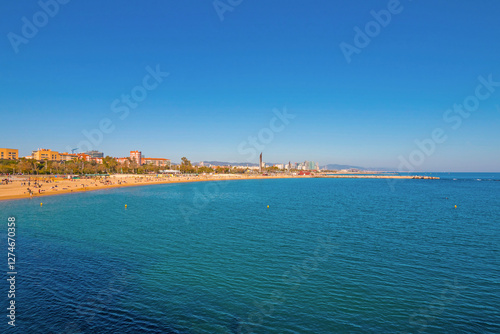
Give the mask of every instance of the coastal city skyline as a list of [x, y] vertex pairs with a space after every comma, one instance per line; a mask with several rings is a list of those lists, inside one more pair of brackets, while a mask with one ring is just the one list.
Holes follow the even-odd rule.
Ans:
[[[500, 118], [500, 66], [496, 60], [498, 49], [497, 11], [489, 9], [487, 2], [455, 4], [451, 9], [443, 3], [431, 3], [443, 15], [428, 15], [428, 6], [423, 2], [386, 1], [338, 4], [325, 2], [319, 7], [279, 1], [263, 4], [247, 2], [221, 9], [210, 2], [200, 2], [196, 5], [167, 2], [147, 6], [137, 2], [121, 7], [102, 3], [54, 2], [48, 0], [27, 5], [10, 1], [0, 26], [6, 37], [3, 41], [0, 114], [5, 125], [0, 137], [3, 147], [15, 147], [28, 154], [33, 144], [65, 151], [86, 145], [85, 151], [94, 149], [120, 155], [127, 153], [122, 147], [145, 147], [152, 157], [168, 153], [173, 162], [188, 154], [195, 161], [214, 160], [244, 162], [258, 160], [253, 152], [263, 152], [275, 161], [302, 160], [305, 155], [322, 165], [331, 163], [394, 169], [409, 165], [416, 171], [500, 171], [500, 140], [496, 133]], [[82, 29], [81, 21], [93, 21]], [[438, 130], [437, 141], [432, 138], [434, 130]]]
[[[182, 162], [176, 163], [167, 158], [154, 158], [148, 157], [141, 151], [135, 150], [129, 152], [129, 156], [122, 157], [110, 156], [96, 150], [82, 152], [75, 148], [68, 152], [60, 152], [55, 150], [44, 148], [39, 148], [33, 151], [28, 155], [20, 155], [18, 149], [4, 148], [0, 148], [0, 159], [7, 160], [34, 160], [38, 162], [48, 161], [53, 162], [79, 161], [90, 162], [94, 162], [98, 164], [103, 164], [104, 158], [110, 158], [114, 160], [119, 164], [129, 165], [130, 163], [135, 162], [137, 166], [150, 165], [159, 167], [170, 168], [175, 165], [180, 165], [185, 161], [192, 163], [185, 157], [181, 158]], [[328, 169], [328, 167], [321, 168], [317, 162], [306, 160], [302, 162], [274, 163], [263, 162], [261, 153], [259, 163], [247, 163], [211, 161], [205, 161], [193, 162], [194, 165], [202, 167], [226, 167], [245, 168], [262, 172], [262, 168], [267, 168], [272, 167], [278, 170], [298, 170], [319, 171], [322, 169]]]
[[[19, 149], [7, 148], [0, 148], [0, 159], [27, 159], [57, 161], [67, 161], [74, 160], [95, 161], [102, 164], [102, 157], [108, 156], [114, 159], [119, 163], [134, 160], [138, 162], [142, 160], [145, 164], [150, 163], [161, 166], [166, 165], [177, 165], [181, 164], [181, 157], [178, 162], [167, 158], [149, 158], [142, 154], [142, 151], [130, 151], [130, 156], [122, 157], [118, 155], [109, 155], [94, 149], [89, 151], [83, 151], [78, 148], [71, 149], [67, 152], [60, 151], [44, 148], [40, 148], [33, 150], [27, 155], [19, 153]], [[400, 157], [400, 162], [399, 167], [390, 167], [358, 166], [347, 164], [327, 163], [323, 165], [315, 161], [303, 160], [293, 163], [293, 169], [306, 170], [356, 170], [379, 171], [391, 171], [403, 173], [419, 172], [409, 160]], [[223, 161], [211, 158], [207, 160], [193, 161], [194, 164], [204, 166], [207, 162], [212, 161], [215, 165], [234, 166], [259, 166], [262, 162], [250, 160], [236, 161]], [[291, 160], [287, 162], [278, 162], [264, 163], [262, 167], [277, 167], [280, 169], [292, 169]], [[425, 142], [418, 143], [424, 152], [429, 148]], [[53, 155], [47, 154], [41, 155], [41, 151], [53, 152]], [[426, 172], [436, 172], [430, 170]], [[442, 172], [450, 172], [448, 171], [439, 171]], [[86, 147], [94, 147], [90, 145]]]

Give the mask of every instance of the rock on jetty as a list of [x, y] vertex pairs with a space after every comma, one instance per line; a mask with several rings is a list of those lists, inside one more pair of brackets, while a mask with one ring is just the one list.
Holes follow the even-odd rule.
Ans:
[[341, 175], [318, 175], [314, 177], [323, 178], [358, 178], [379, 179], [441, 179], [438, 177], [425, 176], [413, 175], [369, 175], [349, 174], [345, 174]]

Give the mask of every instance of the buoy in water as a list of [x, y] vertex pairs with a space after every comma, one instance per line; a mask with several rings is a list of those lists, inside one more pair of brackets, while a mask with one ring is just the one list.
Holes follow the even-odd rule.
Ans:
[[457, 205], [455, 205], [455, 210], [457, 207]]
[[43, 204], [44, 203], [40, 203], [41, 208]]
[[125, 208], [127, 208], [127, 204], [125, 204]]
[[271, 206], [267, 205], [267, 209], [268, 208]]

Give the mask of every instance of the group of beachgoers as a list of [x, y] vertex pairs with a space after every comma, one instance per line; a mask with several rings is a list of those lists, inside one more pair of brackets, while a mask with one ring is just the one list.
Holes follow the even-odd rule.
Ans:
[[260, 178], [264, 176], [256, 175], [226, 174], [172, 175], [131, 175], [117, 174], [108, 176], [70, 176], [66, 175], [34, 176], [12, 175], [2, 180], [2, 191], [0, 194], [0, 200], [4, 199], [23, 198], [33, 198], [34, 196], [61, 193], [86, 191], [117, 187], [139, 185], [170, 183], [218, 180], [224, 180], [252, 178]]

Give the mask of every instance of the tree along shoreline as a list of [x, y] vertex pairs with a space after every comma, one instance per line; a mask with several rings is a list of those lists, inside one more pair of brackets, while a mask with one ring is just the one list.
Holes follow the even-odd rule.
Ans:
[[[74, 160], [66, 161], [53, 161], [43, 160], [39, 161], [32, 159], [23, 158], [15, 160], [0, 159], [0, 174], [5, 175], [67, 175], [110, 174], [158, 174], [162, 171], [168, 169], [177, 170], [181, 173], [186, 174], [201, 174], [206, 173], [229, 174], [239, 174], [248, 173], [257, 174], [257, 171], [242, 167], [217, 166], [213, 167], [201, 166], [193, 166], [187, 158], [183, 157], [179, 165], [163, 166], [158, 166], [151, 164], [139, 165], [133, 160], [129, 158], [127, 161], [120, 163], [114, 158], [108, 156], [104, 158], [102, 164], [95, 161]], [[275, 167], [263, 168], [264, 173], [271, 172], [275, 173], [279, 170]]]

